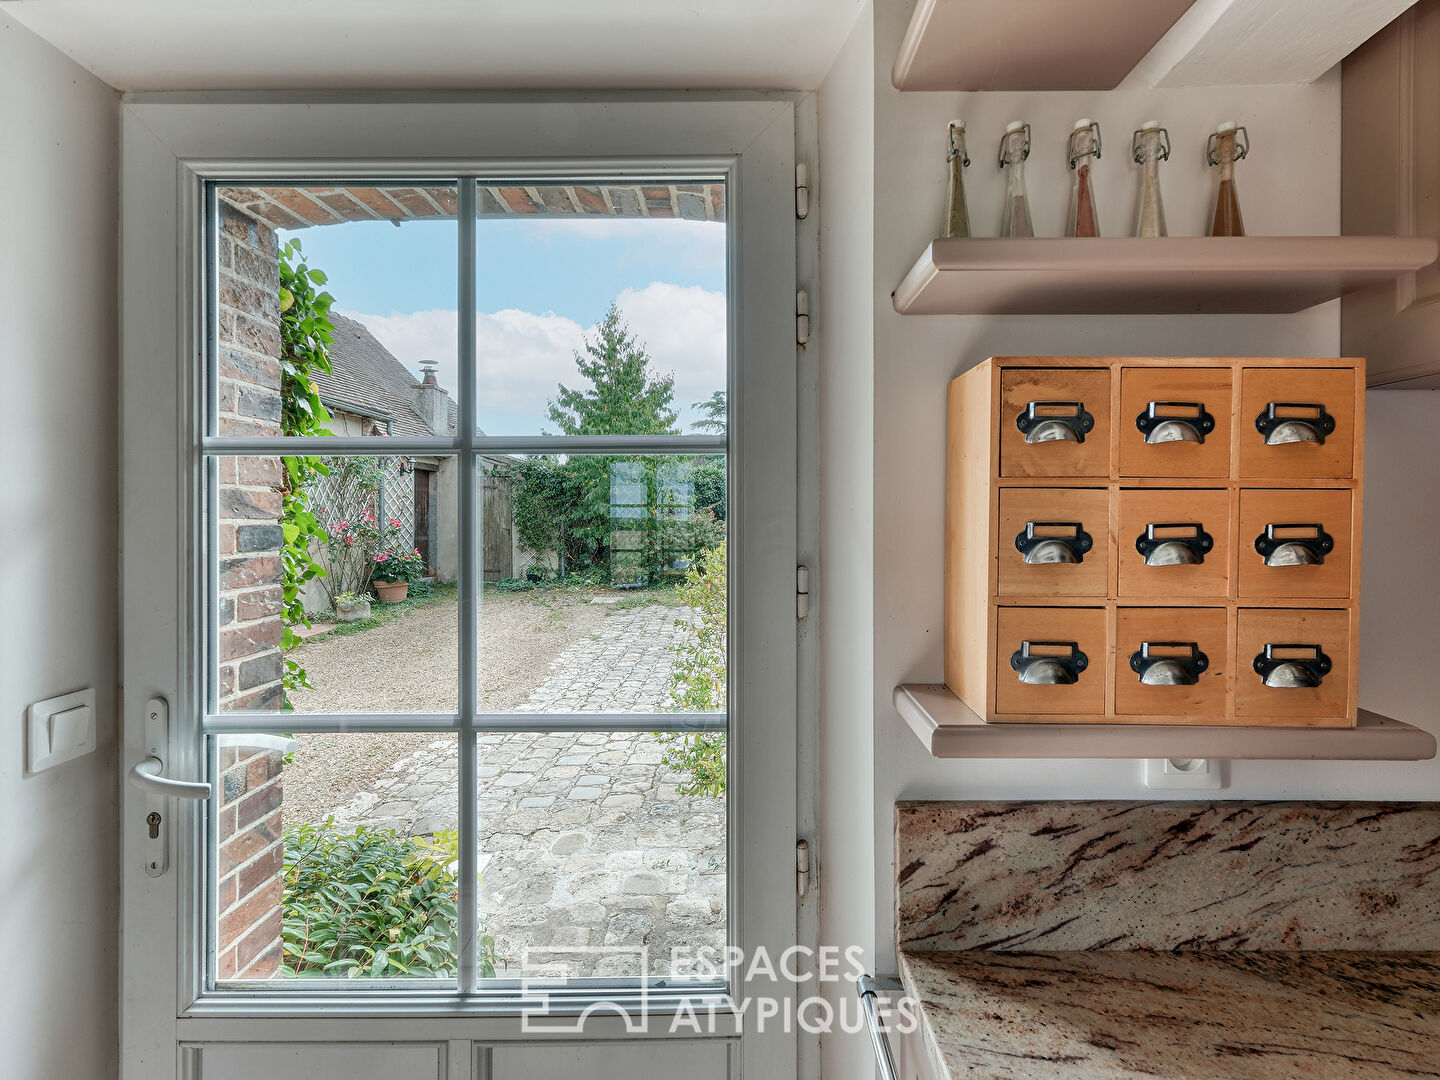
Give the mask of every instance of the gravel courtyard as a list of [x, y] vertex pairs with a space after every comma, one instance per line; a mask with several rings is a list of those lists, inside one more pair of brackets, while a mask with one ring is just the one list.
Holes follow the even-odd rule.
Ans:
[[[640, 948], [647, 948], [649, 973], [668, 973], [671, 947], [722, 946], [725, 938], [725, 800], [678, 794], [686, 775], [662, 765], [663, 744], [651, 733], [490, 733], [479, 737], [481, 914], [512, 977], [562, 969], [573, 976], [641, 974]], [[493, 596], [485, 594], [480, 660], [482, 708], [491, 711], [662, 711], [668, 708], [674, 643], [684, 637], [689, 611], [626, 594]], [[286, 774], [286, 822], [322, 820], [331, 813], [346, 828], [364, 823], [420, 835], [456, 826], [457, 741], [433, 734], [305, 734]], [[412, 612], [361, 633], [307, 643], [300, 656], [318, 689], [295, 697], [300, 711], [355, 709], [453, 710], [457, 610], [451, 601]]]

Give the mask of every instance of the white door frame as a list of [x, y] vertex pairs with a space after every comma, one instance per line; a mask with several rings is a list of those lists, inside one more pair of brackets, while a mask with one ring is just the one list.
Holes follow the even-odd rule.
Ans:
[[[794, 110], [783, 98], [665, 101], [643, 100], [254, 102], [193, 95], [149, 95], [126, 100], [122, 110], [122, 649], [124, 769], [144, 757], [142, 709], [157, 694], [171, 701], [170, 772], [194, 779], [205, 768], [200, 735], [203, 568], [196, 564], [201, 464], [198, 445], [203, 408], [198, 358], [204, 355], [202, 184], [207, 176], [370, 176], [578, 168], [598, 174], [644, 162], [725, 162], [731, 178], [730, 296], [732, 577], [730, 868], [732, 942], [749, 952], [763, 946], [775, 955], [795, 943], [796, 683], [794, 602], [796, 537], [796, 402], [794, 324]], [[185, 1046], [213, 1042], [398, 1041], [446, 1044], [451, 1080], [485, 1073], [471, 1045], [518, 1040], [518, 1017], [483, 1013], [456, 1001], [400, 1008], [380, 1000], [358, 1007], [324, 1009], [203, 993], [204, 928], [196, 917], [203, 893], [203, 804], [172, 804], [170, 872], [154, 879], [143, 871], [144, 797], [127, 786], [122, 797], [121, 1075], [127, 1080], [165, 1080], [194, 1071], [198, 1056]], [[751, 1012], [731, 1054], [731, 1075], [787, 1077], [795, 1074], [795, 1038], [773, 1023], [755, 1032]], [[624, 1035], [624, 1024], [596, 1018], [586, 1030], [588, 1038]], [[747, 989], [772, 995], [777, 988], [765, 981]]]

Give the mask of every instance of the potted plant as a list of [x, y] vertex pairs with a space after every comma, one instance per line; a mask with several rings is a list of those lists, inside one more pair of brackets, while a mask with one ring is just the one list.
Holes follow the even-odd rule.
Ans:
[[334, 599], [334, 604], [337, 620], [342, 623], [352, 622], [369, 617], [371, 613], [370, 598], [367, 594], [358, 594], [354, 592], [343, 592], [336, 595]]
[[390, 546], [375, 553], [373, 560], [372, 583], [378, 597], [382, 602], [393, 603], [404, 600], [407, 596], [409, 583], [422, 576], [425, 569], [424, 562], [418, 550]]

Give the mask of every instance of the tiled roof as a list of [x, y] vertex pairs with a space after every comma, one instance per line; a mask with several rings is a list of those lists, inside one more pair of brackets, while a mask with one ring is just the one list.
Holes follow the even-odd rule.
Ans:
[[[329, 349], [332, 370], [330, 374], [315, 374], [314, 379], [327, 406], [389, 420], [391, 435], [426, 436], [434, 434], [414, 409], [413, 391], [419, 384], [409, 371], [379, 342], [363, 324], [332, 312], [330, 318], [335, 327], [334, 340]], [[449, 408], [449, 435], [456, 430], [457, 408], [452, 398]]]

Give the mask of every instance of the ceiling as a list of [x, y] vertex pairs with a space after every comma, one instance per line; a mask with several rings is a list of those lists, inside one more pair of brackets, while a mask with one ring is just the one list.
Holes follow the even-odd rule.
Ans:
[[0, 12], [27, 27], [104, 81], [121, 90], [484, 90], [815, 89], [849, 33], [863, 0], [0, 0]]

